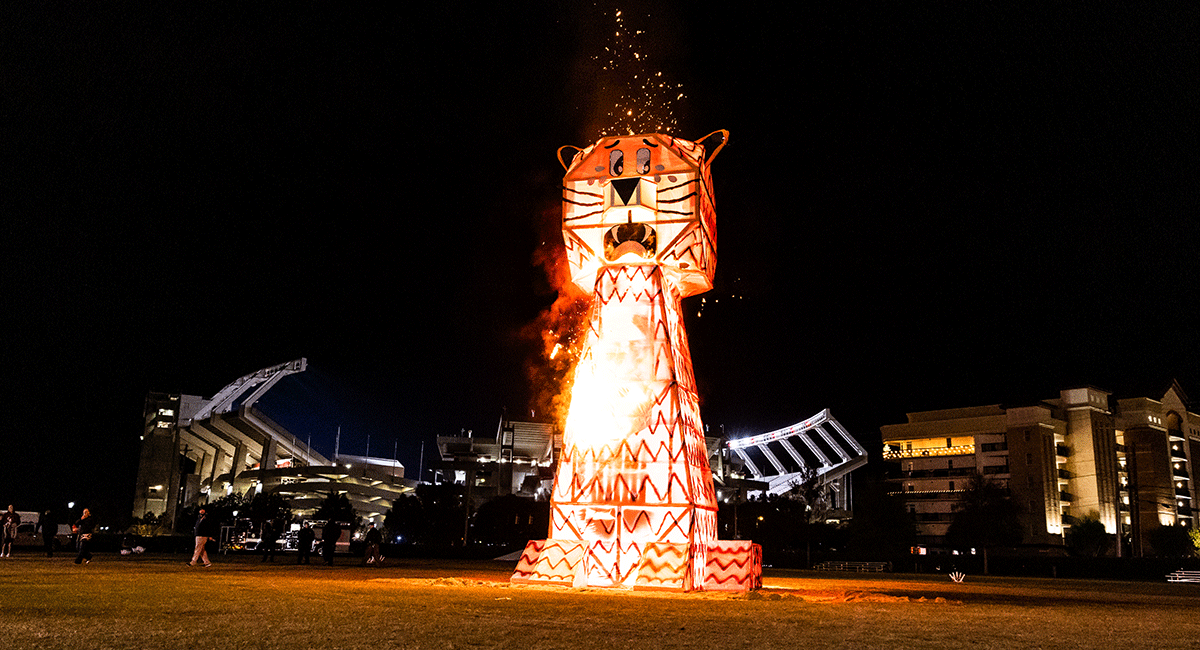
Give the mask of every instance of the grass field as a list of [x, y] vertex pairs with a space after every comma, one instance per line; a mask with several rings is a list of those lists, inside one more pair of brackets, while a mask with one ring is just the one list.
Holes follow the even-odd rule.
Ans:
[[508, 585], [513, 563], [396, 560], [381, 568], [359, 567], [355, 558], [338, 558], [339, 566], [295, 566], [286, 556], [274, 563], [260, 563], [256, 557], [217, 557], [213, 568], [187, 567], [182, 556], [134, 557], [99, 555], [88, 565], [75, 566], [69, 557], [44, 558], [26, 555], [0, 560], [0, 637], [9, 648], [196, 648], [220, 650], [236, 648], [638, 648], [1107, 648], [1194, 648], [1200, 645], [1200, 585], [975, 577], [957, 585], [943, 575], [836, 574], [767, 570], [762, 591], [751, 594], [673, 594]]

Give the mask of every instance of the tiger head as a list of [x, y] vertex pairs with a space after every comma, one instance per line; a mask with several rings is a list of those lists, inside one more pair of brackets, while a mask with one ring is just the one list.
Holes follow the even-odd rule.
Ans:
[[559, 149], [559, 159], [566, 170], [563, 185], [563, 230], [573, 282], [591, 292], [599, 269], [605, 265], [658, 264], [684, 297], [710, 290], [715, 269], [716, 222], [709, 165], [728, 140], [728, 132], [721, 129], [695, 142], [655, 133], [639, 135], [605, 137], [585, 149], [568, 146]]

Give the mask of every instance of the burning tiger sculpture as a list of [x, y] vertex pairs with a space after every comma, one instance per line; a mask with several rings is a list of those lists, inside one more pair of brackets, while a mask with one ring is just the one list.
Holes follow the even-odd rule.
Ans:
[[689, 352], [680, 310], [681, 298], [711, 290], [715, 264], [716, 226], [709, 165], [726, 143], [728, 132], [719, 130], [695, 143], [660, 134], [605, 137], [588, 148], [561, 147], [558, 158], [566, 170], [563, 187], [563, 233], [573, 282], [593, 295], [587, 335], [575, 372], [561, 458], [556, 472], [551, 507], [550, 538], [528, 543], [512, 582], [676, 590], [750, 590], [761, 584], [760, 548], [748, 541], [717, 541], [717, 506]]

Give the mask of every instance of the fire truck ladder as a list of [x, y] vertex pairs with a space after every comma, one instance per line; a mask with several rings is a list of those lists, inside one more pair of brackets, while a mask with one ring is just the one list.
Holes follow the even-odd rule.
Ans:
[[[769, 483], [768, 494], [781, 494], [788, 491], [796, 481], [803, 480], [805, 475], [815, 469], [817, 475], [827, 482], [835, 481], [853, 470], [866, 464], [868, 455], [864, 449], [831, 414], [830, 410], [826, 409], [804, 421], [772, 432], [728, 441], [727, 447], [742, 460], [754, 479]], [[789, 471], [774, 452], [781, 447], [799, 467], [799, 471]], [[751, 448], [767, 460], [774, 471], [766, 472], [761, 470], [748, 453]], [[806, 461], [796, 445], [799, 440], [820, 465], [814, 467], [811, 460]], [[817, 442], [818, 437], [825, 447]]]

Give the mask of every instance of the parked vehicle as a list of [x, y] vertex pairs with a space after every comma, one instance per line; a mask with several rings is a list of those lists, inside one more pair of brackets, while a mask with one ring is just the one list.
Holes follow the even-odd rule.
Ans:
[[[335, 554], [345, 554], [350, 552], [351, 531], [352, 525], [346, 522], [341, 522], [342, 529], [339, 538], [335, 544]], [[315, 532], [314, 552], [319, 554], [323, 552], [323, 547], [322, 542], [324, 527], [327, 522], [324, 520], [309, 520]]]
[[[40, 531], [36, 530], [39, 517], [38, 512], [17, 511], [21, 521], [18, 527], [17, 537], [14, 542], [14, 546], [27, 548], [32, 547], [41, 548], [44, 542]], [[54, 550], [72, 547], [72, 534], [70, 524], [58, 524], [54, 542]]]

